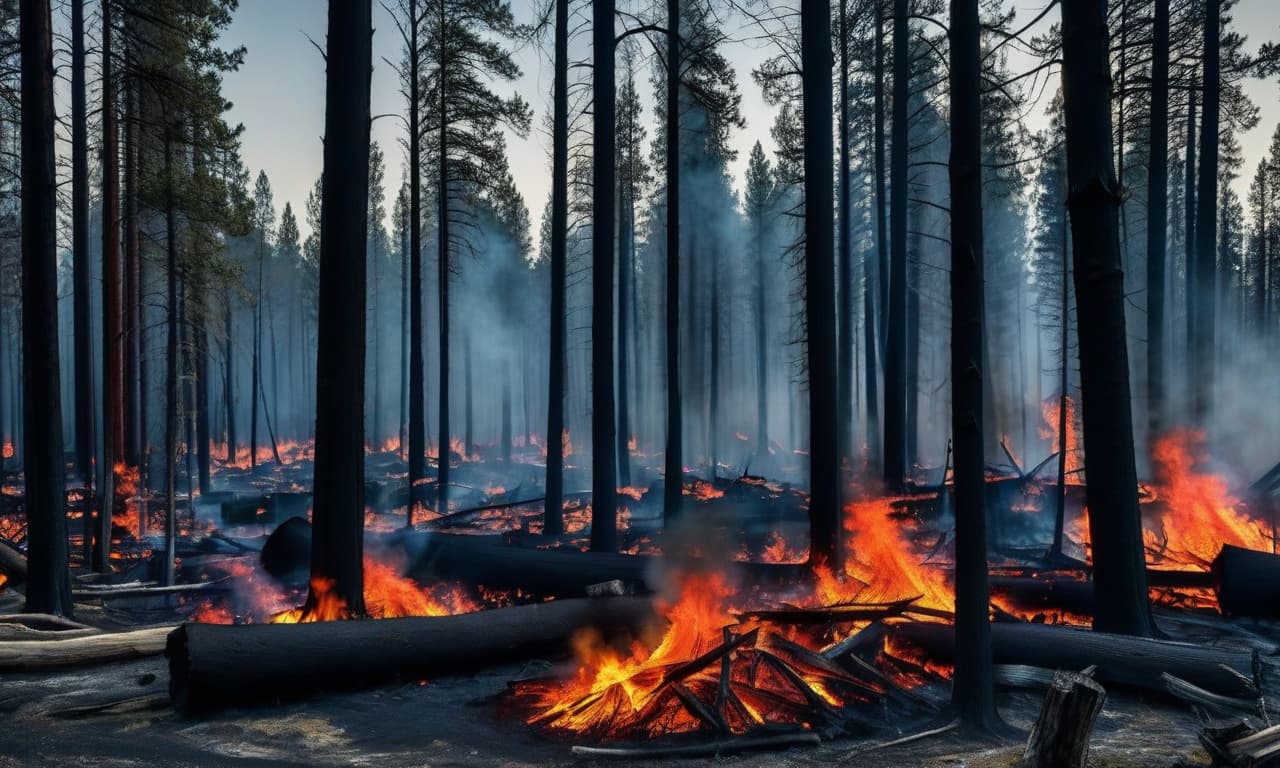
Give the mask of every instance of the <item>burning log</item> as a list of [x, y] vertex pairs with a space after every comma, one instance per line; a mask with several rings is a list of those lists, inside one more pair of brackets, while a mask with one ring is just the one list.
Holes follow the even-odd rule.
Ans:
[[1272, 617], [1280, 615], [1280, 556], [1230, 545], [1223, 545], [1211, 568], [1220, 611], [1225, 615]]
[[607, 598], [554, 601], [451, 616], [293, 624], [237, 625], [184, 624], [169, 636], [170, 694], [176, 708], [187, 714], [226, 706], [262, 704], [328, 690], [352, 689], [396, 678], [466, 674], [488, 666], [566, 650], [570, 637], [583, 628], [638, 630], [653, 619], [650, 601], [638, 598]]
[[[1257, 695], [1252, 680], [1255, 656], [1250, 652], [1110, 634], [1050, 625], [994, 623], [991, 627], [993, 661], [997, 664], [1017, 664], [1058, 669], [1077, 669], [1096, 664], [1098, 668], [1096, 678], [1104, 682], [1137, 687], [1162, 692], [1166, 690], [1162, 674], [1166, 672], [1212, 692], [1236, 698], [1251, 698]], [[954, 657], [954, 626], [936, 623], [905, 623], [894, 628], [893, 639], [920, 650], [928, 658], [949, 663]]]
[[1021, 765], [1025, 768], [1084, 768], [1087, 762], [1090, 734], [1105, 702], [1106, 694], [1102, 686], [1089, 677], [1078, 673], [1058, 672], [1054, 677], [1035, 725], [1030, 735]]
[[45, 640], [24, 640], [0, 642], [0, 671], [27, 671], [107, 662], [160, 654], [164, 650], [167, 637], [173, 629], [172, 625], [124, 632], [100, 634], [67, 639]]

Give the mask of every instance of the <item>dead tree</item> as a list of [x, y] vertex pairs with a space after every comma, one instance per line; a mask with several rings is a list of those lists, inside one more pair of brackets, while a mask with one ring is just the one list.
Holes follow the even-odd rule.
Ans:
[[997, 722], [990, 644], [988, 568], [987, 562], [983, 387], [984, 371], [984, 243], [982, 197], [982, 140], [979, 84], [981, 77], [980, 30], [978, 0], [952, 0], [950, 14], [951, 157], [949, 162], [951, 213], [951, 257], [950, 292], [952, 309], [951, 338], [952, 431], [954, 450], [956, 561], [955, 587], [956, 609], [956, 660], [952, 704], [967, 727], [987, 731]]
[[681, 80], [680, 0], [667, 0], [666, 101], [666, 265], [665, 289], [666, 421], [664, 488], [664, 525], [669, 525], [680, 516], [683, 500], [683, 417], [680, 369], [680, 225], [680, 101], [679, 97]]
[[109, 570], [109, 544], [116, 490], [115, 465], [125, 457], [125, 430], [123, 401], [124, 341], [122, 333], [121, 297], [120, 182], [118, 148], [118, 123], [112, 52], [113, 24], [111, 0], [102, 3], [102, 210], [102, 315], [102, 397], [104, 438], [102, 444], [103, 484], [100, 490], [100, 510], [96, 536], [101, 545], [95, 549], [94, 569], [103, 572]]
[[[1217, 263], [1217, 192], [1219, 157], [1220, 22], [1221, 0], [1207, 0], [1204, 4], [1204, 44], [1201, 91], [1203, 100], [1201, 115], [1196, 228], [1196, 243], [1194, 264], [1195, 294], [1188, 294], [1188, 302], [1195, 304], [1194, 318], [1192, 383], [1194, 420], [1199, 424], [1205, 426], [1211, 405], [1215, 354], [1215, 308]], [[1188, 272], [1193, 271], [1189, 261]]]
[[1106, 0], [1083, 0], [1063, 5], [1063, 80], [1070, 220], [1076, 295], [1085, 451], [1088, 458], [1087, 494], [1097, 605], [1093, 624], [1096, 630], [1150, 637], [1153, 629], [1147, 590], [1141, 522], [1138, 507], [1119, 229], [1120, 191], [1113, 164]]
[[591, 548], [597, 551], [616, 550], [616, 478], [614, 350], [614, 312], [613, 291], [615, 226], [613, 205], [616, 182], [615, 151], [615, 118], [616, 114], [614, 0], [593, 0], [593, 135], [592, 300], [592, 503]]
[[890, 156], [889, 240], [890, 248], [888, 282], [884, 401], [885, 405], [883, 477], [890, 488], [900, 487], [906, 475], [907, 399], [907, 249], [907, 178], [909, 70], [907, 37], [909, 33], [907, 0], [894, 0], [893, 37], [893, 61], [892, 138]]
[[841, 557], [840, 537], [841, 519], [839, 477], [839, 452], [836, 422], [831, 416], [840, 412], [837, 382], [833, 249], [833, 191], [830, 181], [832, 104], [830, 99], [832, 60], [830, 41], [830, 8], [826, 0], [805, 0], [801, 7], [802, 65], [802, 87], [804, 100], [805, 290], [806, 346], [810, 420], [810, 559], [836, 565]]
[[49, 0], [23, 0], [20, 5], [21, 127], [21, 161], [23, 440], [25, 502], [28, 513], [27, 611], [65, 616], [72, 615], [65, 507], [65, 469], [60, 398], [49, 394], [61, 392], [57, 317], [56, 200], [52, 26]]
[[1164, 353], [1165, 279], [1168, 212], [1167, 207], [1168, 187], [1169, 0], [1155, 0], [1152, 51], [1149, 155], [1148, 162], [1148, 210], [1146, 270], [1147, 306], [1147, 371], [1148, 411], [1148, 447], [1152, 446], [1162, 430], [1165, 397], [1164, 376]]
[[[333, 581], [333, 593], [343, 601], [351, 615], [363, 615], [364, 408], [351, 405], [364, 403], [367, 205], [372, 53], [372, 0], [350, 0], [329, 6], [323, 186], [321, 219], [319, 304], [326, 309], [319, 316], [313, 526], [311, 569], [313, 585], [319, 578]], [[314, 591], [308, 597], [307, 609], [314, 609], [318, 597]]]
[[563, 533], [563, 447], [565, 383], [566, 369], [566, 294], [568, 205], [568, 0], [555, 0], [554, 85], [552, 181], [550, 335], [548, 373], [548, 397], [546, 443], [547, 449], [543, 530], [548, 536]]

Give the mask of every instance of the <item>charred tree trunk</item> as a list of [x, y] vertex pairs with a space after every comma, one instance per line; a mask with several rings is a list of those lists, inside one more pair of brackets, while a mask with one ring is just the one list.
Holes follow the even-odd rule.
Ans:
[[617, 543], [616, 520], [616, 469], [614, 375], [614, 307], [613, 294], [615, 221], [613, 204], [616, 184], [615, 118], [616, 114], [614, 0], [593, 0], [593, 145], [592, 290], [592, 371], [591, 375], [592, 417], [592, 505], [591, 548], [595, 551], [615, 551]]
[[425, 381], [424, 341], [423, 334], [421, 170], [422, 158], [421, 146], [420, 56], [418, 37], [421, 21], [418, 15], [418, 2], [409, 2], [409, 29], [410, 43], [409, 70], [409, 190], [410, 198], [408, 259], [409, 309], [408, 480], [410, 492], [406, 513], [406, 525], [412, 527], [417, 502], [416, 489], [426, 476]]
[[55, 117], [53, 86], [54, 75], [51, 12], [48, 0], [21, 0], [19, 24], [21, 80], [21, 148], [22, 312], [23, 450], [28, 533], [27, 611], [65, 616], [72, 614], [65, 506], [65, 470], [60, 398], [49, 394], [61, 392], [57, 316]]
[[448, 490], [451, 456], [450, 423], [449, 309], [448, 302], [449, 272], [449, 185], [448, 162], [447, 61], [444, 29], [446, 9], [443, 0], [439, 6], [441, 50], [438, 114], [440, 137], [438, 164], [438, 262], [439, 372], [438, 434], [437, 511], [442, 514], [448, 512]]
[[664, 481], [664, 526], [668, 526], [681, 515], [683, 503], [683, 425], [680, 358], [680, 135], [680, 104], [679, 99], [681, 76], [680, 0], [667, 0], [666, 101], [666, 208], [665, 319], [666, 427]]
[[757, 211], [755, 217], [757, 224], [754, 234], [755, 270], [754, 288], [755, 292], [756, 378], [757, 412], [757, 428], [756, 451], [759, 461], [767, 461], [769, 454], [768, 421], [769, 423], [767, 311], [765, 301], [765, 283], [766, 279], [765, 244], [766, 231], [763, 220], [763, 211]]
[[223, 344], [225, 376], [223, 389], [225, 411], [227, 459], [228, 463], [234, 463], [237, 449], [236, 416], [234, 404], [235, 380], [234, 331], [234, 320], [232, 308], [232, 292], [229, 285], [224, 288], [223, 302], [224, 335]]
[[1088, 502], [1097, 602], [1094, 624], [1096, 630], [1149, 637], [1153, 630], [1147, 591], [1141, 522], [1138, 507], [1125, 323], [1124, 290], [1118, 227], [1119, 189], [1114, 170], [1110, 126], [1110, 79], [1105, 0], [1090, 0], [1063, 5], [1063, 72], [1069, 195], [1081, 373], [1085, 450], [1089, 460]]
[[[410, 381], [409, 341], [411, 336], [410, 325], [410, 236], [407, 228], [402, 233], [400, 246], [401, 254], [401, 296], [400, 317], [401, 327], [399, 332], [400, 342], [400, 386], [397, 454], [408, 460], [409, 399]], [[412, 497], [406, 513], [411, 519], [412, 513]], [[416, 25], [416, 20], [411, 15], [411, 22]], [[416, 45], [413, 55], [416, 59]], [[417, 159], [410, 162], [417, 163]]]
[[[202, 495], [207, 494], [211, 489], [210, 465], [211, 461], [209, 405], [210, 370], [208, 336], [206, 326], [207, 308], [202, 300], [198, 299], [196, 303], [193, 337], [195, 369], [194, 373], [195, 377], [195, 423], [198, 476], [198, 486]], [[196, 294], [202, 297], [203, 293]]]
[[709, 479], [714, 484], [718, 471], [719, 397], [721, 354], [720, 323], [720, 301], [721, 283], [720, 272], [721, 252], [717, 243], [710, 252], [711, 268], [711, 291], [709, 313], [710, 342], [709, 346], [708, 427], [707, 441], [710, 470]]
[[510, 465], [511, 461], [512, 436], [512, 389], [510, 363], [504, 360], [502, 364], [502, 377], [503, 381], [501, 423], [500, 456], [504, 464]]
[[91, 271], [89, 255], [89, 210], [88, 143], [86, 80], [86, 60], [84, 40], [84, 2], [72, 2], [71, 10], [72, 211], [73, 330], [75, 439], [75, 473], [80, 483], [87, 487], [92, 485], [94, 459], [93, 344], [91, 334]]
[[177, 451], [180, 403], [179, 399], [178, 330], [178, 254], [175, 192], [174, 187], [173, 134], [178, 128], [170, 123], [167, 114], [164, 129], [164, 157], [166, 236], [167, 318], [165, 392], [165, 551], [162, 583], [167, 586], [175, 584], [175, 552], [177, 535], [176, 514]]
[[1192, 387], [1193, 417], [1198, 425], [1205, 426], [1211, 409], [1214, 377], [1216, 304], [1217, 210], [1217, 181], [1219, 160], [1220, 16], [1220, 0], [1205, 0], [1204, 51], [1202, 66], [1202, 98], [1197, 204], [1195, 275], [1195, 324]]
[[631, 182], [629, 176], [618, 196], [618, 239], [617, 320], [617, 397], [617, 414], [616, 451], [618, 458], [618, 483], [628, 487], [631, 483], [630, 451], [629, 447], [632, 430], [628, 395], [631, 385], [629, 359], [631, 346], [628, 303], [632, 273], [632, 236], [634, 203], [631, 197]]
[[873, 151], [874, 194], [873, 201], [873, 213], [876, 238], [876, 250], [878, 285], [877, 303], [879, 336], [879, 345], [882, 350], [886, 347], [887, 314], [889, 303], [890, 263], [888, 243], [888, 225], [886, 209], [885, 168], [884, 45], [884, 0], [874, 0], [874, 45], [873, 98], [874, 102]]
[[[325, 129], [320, 247], [319, 328], [312, 554], [311, 563], [312, 585], [324, 580], [332, 581], [332, 591], [355, 617], [363, 615], [364, 415], [358, 404], [364, 403], [367, 205], [372, 53], [372, 0], [351, 0], [329, 6]], [[317, 594], [313, 588], [305, 609], [315, 609]]]
[[464, 440], [463, 444], [464, 454], [464, 460], [475, 452], [473, 425], [473, 386], [472, 349], [470, 333], [468, 330], [464, 335], [464, 386], [465, 390], [464, 423]]
[[548, 375], [547, 427], [545, 443], [547, 449], [543, 530], [546, 535], [558, 535], [563, 532], [563, 461], [562, 438], [564, 427], [565, 378], [567, 365], [565, 304], [567, 249], [568, 205], [568, 0], [556, 0], [553, 127], [550, 319]]
[[832, 121], [831, 86], [830, 9], [826, 0], [802, 0], [801, 18], [804, 120], [805, 284], [806, 347], [809, 397], [810, 527], [810, 561], [838, 567], [841, 555], [840, 538], [841, 521], [839, 475], [839, 451], [836, 425], [830, 417], [838, 412], [836, 356], [833, 245], [833, 193], [830, 178], [830, 161], [833, 151], [830, 126]]
[[856, 387], [854, 382], [853, 273], [851, 206], [850, 192], [849, 81], [848, 0], [840, 0], [838, 11], [839, 61], [839, 142], [839, 228], [838, 327], [837, 402], [838, 413], [837, 447], [839, 458], [846, 466], [852, 466], [853, 446], [853, 419], [852, 394]]
[[109, 542], [116, 491], [115, 466], [125, 455], [125, 430], [122, 398], [124, 357], [121, 327], [121, 293], [120, 190], [116, 98], [112, 54], [113, 20], [110, 1], [103, 3], [102, 34], [102, 160], [102, 308], [103, 320], [102, 398], [104, 435], [102, 458], [103, 484], [100, 495], [100, 508], [97, 538], [101, 543], [94, 561], [95, 570], [106, 573], [109, 569]]
[[1148, 451], [1152, 448], [1162, 429], [1165, 407], [1164, 358], [1165, 281], [1168, 178], [1168, 130], [1169, 0], [1154, 0], [1153, 47], [1148, 174], [1147, 271], [1147, 375], [1148, 397]]
[[[124, 221], [124, 315], [126, 336], [124, 373], [125, 377], [125, 393], [126, 463], [141, 469], [146, 440], [144, 411], [142, 397], [142, 376], [141, 359], [143, 344], [141, 284], [142, 272], [140, 245], [140, 153], [138, 145], [138, 123], [140, 111], [138, 83], [129, 80], [126, 89], [125, 152], [125, 181], [127, 193]], [[145, 521], [140, 516], [140, 528], [145, 527]]]
[[250, 392], [251, 410], [249, 452], [250, 473], [256, 472], [257, 464], [256, 456], [260, 402], [265, 406], [265, 398], [261, 381], [262, 373], [262, 316], [265, 298], [264, 287], [264, 269], [266, 257], [266, 231], [259, 231], [259, 237], [257, 259], [257, 283], [253, 315], [253, 327]]
[[955, 588], [956, 610], [956, 661], [951, 704], [967, 727], [987, 731], [997, 722], [990, 641], [988, 568], [987, 560], [983, 398], [984, 359], [984, 254], [980, 80], [980, 30], [978, 0], [951, 0], [950, 16], [951, 154], [950, 158], [951, 242], [950, 290], [952, 309], [951, 336], [952, 429], [954, 452], [956, 559]]
[[907, 391], [907, 321], [907, 254], [906, 249], [907, 209], [907, 155], [908, 147], [907, 104], [909, 95], [908, 28], [907, 0], [894, 0], [892, 136], [890, 164], [890, 249], [888, 313], [885, 352], [884, 478], [890, 488], [901, 487], [906, 475]]
[[1195, 318], [1196, 272], [1196, 213], [1196, 89], [1188, 88], [1188, 94], [1184, 181], [1184, 251], [1185, 333], [1186, 345], [1184, 351], [1189, 371], [1193, 358], [1193, 344], [1196, 329]]

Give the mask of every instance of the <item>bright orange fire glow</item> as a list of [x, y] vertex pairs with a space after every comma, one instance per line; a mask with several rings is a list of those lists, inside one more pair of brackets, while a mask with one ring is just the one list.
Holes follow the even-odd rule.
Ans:
[[[1150, 563], [1207, 569], [1224, 544], [1265, 551], [1271, 551], [1272, 541], [1259, 525], [1242, 511], [1241, 502], [1229, 494], [1227, 482], [1221, 477], [1204, 471], [1202, 466], [1207, 458], [1204, 433], [1191, 430], [1178, 430], [1158, 439], [1153, 450], [1156, 499], [1143, 507], [1147, 517], [1144, 536]], [[1149, 519], [1153, 513], [1159, 512], [1159, 519]]]
[[15, 457], [15, 447], [12, 440], [6, 439], [0, 449], [0, 458], [7, 459]]
[[[1078, 431], [1079, 427], [1077, 407], [1074, 399], [1068, 396], [1065, 400], [1067, 410], [1066, 419], [1066, 464], [1067, 482], [1081, 482], [1078, 471], [1084, 467], [1084, 459]], [[1059, 434], [1060, 398], [1051, 396], [1042, 402], [1041, 410], [1044, 423], [1039, 429], [1040, 437], [1048, 442], [1051, 450], [1057, 452], [1061, 443]]]
[[[652, 651], [642, 642], [634, 642], [629, 653], [623, 653], [606, 644], [596, 632], [582, 632], [574, 638], [575, 653], [580, 665], [575, 677], [557, 686], [550, 686], [537, 692], [534, 709], [539, 713], [531, 721], [550, 729], [583, 733], [620, 732], [644, 719], [667, 671], [706, 652], [722, 642], [723, 627], [737, 623], [727, 608], [733, 592], [721, 574], [692, 574], [681, 579], [679, 597], [674, 603], [661, 603], [658, 608], [669, 624], [661, 640]], [[697, 720], [677, 706], [672, 713], [672, 730], [689, 730], [697, 727]]]
[[[399, 569], [390, 563], [372, 559], [367, 554], [364, 560], [364, 595], [367, 617], [377, 619], [416, 616], [443, 616], [476, 611], [483, 607], [456, 586], [440, 585], [426, 590], [411, 579], [400, 575]], [[314, 576], [310, 584], [314, 604], [309, 612], [304, 605], [271, 617], [271, 623], [300, 623], [340, 620], [352, 618], [344, 600], [334, 592], [334, 581]]]

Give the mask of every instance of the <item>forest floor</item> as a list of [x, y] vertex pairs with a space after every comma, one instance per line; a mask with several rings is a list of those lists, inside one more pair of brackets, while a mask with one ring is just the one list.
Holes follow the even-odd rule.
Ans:
[[[990, 768], [1014, 766], [1022, 753], [1022, 740], [976, 741], [949, 732], [896, 747], [867, 749], [895, 737], [891, 732], [872, 739], [840, 738], [814, 747], [703, 759], [662, 760], [591, 760], [571, 756], [569, 743], [544, 739], [516, 719], [499, 717], [497, 703], [509, 681], [530, 672], [529, 665], [498, 666], [477, 676], [413, 682], [262, 708], [228, 710], [195, 719], [177, 714], [167, 700], [167, 661], [157, 657], [75, 670], [4, 676], [0, 681], [0, 712], [4, 713], [0, 739], [0, 766], [101, 766], [119, 768], [138, 766], [441, 766], [666, 765], [803, 766], [834, 763], [871, 768], [906, 766]], [[1196, 743], [1197, 720], [1186, 707], [1112, 691], [1093, 735], [1090, 766], [1100, 767], [1209, 765], [1208, 755]], [[1001, 693], [1000, 710], [1006, 722], [1025, 733], [1034, 721], [1042, 699], [1038, 690]], [[904, 722], [902, 736], [929, 726]], [[128, 703], [93, 711], [94, 704], [123, 700]]]

